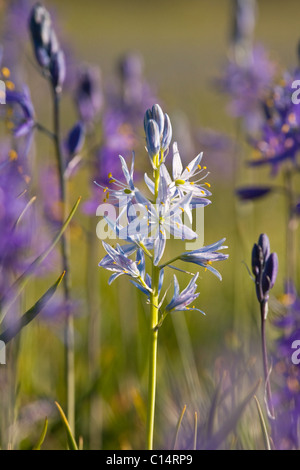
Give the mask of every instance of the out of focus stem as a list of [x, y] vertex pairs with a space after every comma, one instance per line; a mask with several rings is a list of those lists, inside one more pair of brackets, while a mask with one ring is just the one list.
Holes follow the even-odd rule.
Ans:
[[267, 354], [266, 336], [265, 332], [265, 328], [268, 309], [268, 302], [264, 300], [260, 302], [261, 316], [261, 340], [262, 350], [263, 364], [265, 384], [266, 401], [268, 414], [271, 419], [275, 418], [271, 389], [270, 382], [270, 373]]
[[[66, 272], [63, 284], [65, 304], [66, 304], [65, 337], [65, 350], [66, 372], [67, 400], [67, 416], [70, 427], [73, 433], [75, 432], [75, 387], [74, 332], [74, 324], [73, 317], [70, 311], [70, 297], [71, 283], [69, 259], [70, 257], [70, 251], [69, 240], [65, 232], [61, 238], [62, 269]], [[68, 212], [68, 205], [67, 188], [64, 173], [64, 164], [62, 152], [60, 118], [60, 94], [53, 90], [53, 97], [54, 111], [53, 115], [54, 123], [54, 142], [57, 162], [59, 182], [59, 195], [62, 208], [62, 220], [64, 220]]]

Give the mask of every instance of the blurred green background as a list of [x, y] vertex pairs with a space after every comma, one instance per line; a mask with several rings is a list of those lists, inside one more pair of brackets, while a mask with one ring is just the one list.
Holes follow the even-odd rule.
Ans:
[[[210, 396], [217, 382], [217, 372], [221, 360], [233, 365], [237, 357], [247, 369], [247, 360], [259, 358], [259, 319], [253, 286], [244, 264], [250, 264], [251, 247], [262, 231], [269, 234], [272, 251], [278, 252], [280, 261], [279, 277], [274, 290], [274, 296], [282, 294], [285, 265], [284, 205], [280, 195], [254, 204], [240, 204], [235, 200], [233, 175], [226, 176], [223, 169], [237, 158], [239, 182], [266, 181], [269, 171], [249, 171], [242, 163], [251, 150], [244, 144], [240, 155], [224, 155], [224, 162], [220, 157], [209, 180], [212, 185], [212, 204], [205, 209], [205, 245], [226, 237], [230, 259], [218, 266], [224, 279], [221, 283], [208, 272], [201, 271], [198, 284], [200, 293], [196, 306], [207, 313], [205, 317], [198, 313], [177, 313], [167, 319], [159, 334], [159, 367], [157, 397], [156, 445], [162, 447], [171, 445], [177, 421], [183, 406], [187, 404], [187, 416], [182, 432], [190, 433], [195, 410], [205, 419]], [[195, 128], [208, 128], [227, 134], [235, 141], [237, 124], [227, 113], [228, 100], [215, 89], [213, 80], [221, 75], [227, 56], [232, 20], [232, 3], [228, 0], [190, 0], [186, 2], [177, 0], [127, 1], [64, 0], [44, 2], [46, 7], [54, 9], [63, 34], [71, 46], [76, 60], [100, 65], [104, 84], [116, 75], [118, 59], [126, 52], [137, 51], [143, 56], [145, 77], [154, 88], [169, 117], [181, 115]], [[71, 232], [72, 248], [72, 272], [74, 293], [82, 300], [80, 316], [76, 320], [76, 437], [82, 436], [85, 448], [143, 448], [146, 407], [148, 305], [127, 279], [118, 279], [111, 287], [107, 286], [108, 274], [96, 266], [104, 253], [99, 242], [92, 258], [84, 231], [90, 228], [90, 220], [79, 212]], [[16, 417], [22, 448], [29, 448], [41, 429], [43, 414], [40, 407], [32, 419], [29, 404], [58, 401], [65, 406], [64, 365], [61, 323], [48, 323], [39, 319], [21, 334], [21, 353], [18, 358], [17, 401], [19, 412]], [[295, 65], [299, 30], [300, 5], [298, 0], [261, 0], [255, 34], [256, 40], [265, 46], [272, 59], [283, 69]], [[64, 448], [65, 438], [57, 415], [50, 405], [50, 431], [45, 442], [44, 448]], [[250, 441], [260, 433], [257, 420], [250, 420], [252, 408], [244, 419], [247, 425], [241, 433], [243, 445], [260, 446], [260, 439]], [[89, 176], [83, 171], [70, 184], [71, 203], [79, 196], [87, 197]], [[71, 102], [67, 96], [63, 102], [65, 130], [76, 116]], [[26, 296], [26, 305], [30, 305], [48, 281], [38, 279]], [[43, 92], [31, 88], [34, 102], [47, 123], [48, 105], [36, 98]], [[91, 295], [98, 315], [91, 325], [87, 300], [87, 288], [91, 284], [94, 290]], [[39, 145], [36, 157], [41, 165], [44, 154], [49, 159], [49, 149]], [[259, 377], [260, 368], [252, 378], [249, 368], [243, 391]], [[145, 169], [148, 163], [146, 153], [140, 152], [136, 159], [145, 159]], [[179, 275], [181, 286], [188, 284], [187, 277]], [[209, 155], [204, 154], [204, 161], [209, 168]], [[188, 162], [197, 154], [185, 156]], [[175, 131], [174, 140], [181, 144]], [[198, 154], [203, 149], [194, 147]], [[173, 248], [168, 248], [169, 256]]]

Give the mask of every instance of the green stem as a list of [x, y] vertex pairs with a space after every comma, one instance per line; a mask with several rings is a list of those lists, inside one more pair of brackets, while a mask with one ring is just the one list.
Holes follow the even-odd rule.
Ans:
[[157, 349], [158, 329], [156, 328], [158, 321], [158, 286], [159, 272], [158, 268], [153, 265], [152, 272], [152, 287], [153, 291], [150, 298], [151, 305], [150, 318], [150, 337], [149, 360], [149, 368], [148, 391], [148, 399], [147, 422], [147, 450], [153, 450], [153, 438], [154, 426], [155, 406], [156, 384], [157, 355]]
[[[64, 288], [64, 296], [67, 309], [65, 328], [65, 348], [66, 370], [67, 398], [67, 409], [68, 421], [73, 433], [75, 429], [75, 387], [74, 332], [74, 322], [72, 314], [69, 312], [71, 283], [69, 262], [70, 254], [70, 248], [68, 238], [64, 233], [61, 238], [61, 248], [63, 269], [66, 273], [63, 284]], [[64, 164], [62, 152], [60, 120], [60, 95], [53, 90], [54, 116], [53, 114], [54, 124], [54, 141], [57, 161], [59, 181], [59, 188], [60, 200], [62, 204], [64, 213], [67, 214], [67, 189], [64, 174]]]
[[[158, 331], [157, 327], [158, 321], [158, 305], [159, 301], [158, 290], [160, 268], [154, 264], [152, 259], [152, 292], [150, 296], [150, 302], [151, 306], [150, 315], [149, 362], [148, 392], [147, 415], [146, 441], [147, 450], [153, 450], [154, 421], [155, 415], [156, 378], [157, 374], [157, 347]], [[157, 198], [159, 183], [159, 167], [157, 164], [155, 172], [155, 202]]]

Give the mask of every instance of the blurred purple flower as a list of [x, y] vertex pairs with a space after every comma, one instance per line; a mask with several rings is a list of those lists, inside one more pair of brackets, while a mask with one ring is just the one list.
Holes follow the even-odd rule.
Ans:
[[77, 76], [77, 82], [75, 87], [74, 96], [75, 101], [78, 111], [81, 120], [86, 123], [89, 124], [93, 123], [98, 116], [103, 106], [103, 98], [100, 69], [95, 66], [87, 65], [89, 66], [82, 66], [79, 70]]
[[272, 187], [268, 186], [246, 186], [248, 187], [243, 187], [236, 190], [236, 193], [238, 197], [242, 200], [253, 200], [258, 199], [268, 194], [272, 191]]
[[[28, 180], [23, 173], [19, 162], [11, 160], [4, 152], [0, 159], [0, 227], [1, 225], [0, 241], [0, 297], [4, 294], [10, 283], [14, 274], [24, 270], [27, 265], [28, 253], [32, 236], [32, 226], [29, 220], [28, 215], [17, 223], [19, 218], [25, 209], [29, 201], [27, 193], [26, 193]], [[4, 160], [8, 163], [3, 166], [1, 164]]]
[[33, 105], [31, 99], [30, 92], [27, 86], [23, 86], [23, 91], [21, 92], [16, 91], [12, 90], [7, 90], [6, 95], [6, 101], [7, 105], [11, 105], [13, 109], [14, 113], [12, 119], [13, 128], [13, 132], [16, 137], [20, 137], [25, 135], [31, 133], [35, 124], [34, 117], [34, 110]]
[[291, 160], [296, 165], [296, 155], [300, 148], [300, 106], [293, 103], [292, 98], [293, 91], [292, 86], [293, 81], [299, 77], [299, 71], [295, 71], [293, 75], [287, 75], [280, 83], [273, 87], [268, 98], [263, 101], [263, 106], [265, 117], [265, 122], [261, 129], [259, 138], [250, 138], [249, 143], [255, 148], [256, 154], [256, 158], [249, 162], [249, 165], [254, 166], [271, 165], [272, 175], [276, 175], [280, 168], [281, 163], [287, 160]]
[[260, 46], [256, 46], [250, 56], [248, 61], [242, 64], [238, 63], [233, 60], [229, 61], [225, 69], [223, 77], [217, 81], [220, 90], [229, 95], [231, 99], [229, 110], [230, 114], [234, 117], [239, 117], [244, 119], [246, 129], [251, 132], [258, 129], [261, 122], [260, 102], [265, 96], [272, 82], [275, 70], [274, 66], [267, 57], [265, 50]]
[[273, 396], [276, 415], [274, 434], [275, 445], [277, 450], [298, 450], [300, 445], [299, 434], [300, 410], [300, 370], [299, 365], [294, 364], [292, 360], [292, 355], [294, 351], [292, 347], [294, 341], [300, 340], [300, 298], [293, 284], [294, 283], [288, 282], [285, 288], [285, 294], [281, 300], [285, 310], [285, 314], [276, 319], [274, 323], [280, 333], [279, 337], [275, 344], [275, 349], [272, 356], [273, 366], [272, 378], [276, 385], [276, 389]]

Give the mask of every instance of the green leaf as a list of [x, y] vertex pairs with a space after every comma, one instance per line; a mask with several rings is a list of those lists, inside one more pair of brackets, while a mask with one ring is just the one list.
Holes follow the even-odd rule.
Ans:
[[37, 443], [34, 447], [33, 450], [41, 450], [41, 447], [44, 442], [47, 433], [48, 425], [48, 420], [46, 417], [44, 424], [42, 431], [42, 432]]
[[225, 422], [223, 426], [214, 434], [205, 447], [206, 450], [217, 450], [218, 448], [227, 437], [230, 433], [230, 432], [234, 430], [244, 411], [247, 406], [250, 402], [255, 394], [262, 380], [259, 380], [250, 391], [243, 401], [241, 403], [232, 414]]
[[23, 328], [31, 322], [41, 311], [47, 303], [52, 297], [55, 293], [63, 278], [65, 274], [64, 271], [57, 280], [46, 292], [35, 304], [34, 306], [30, 308], [27, 312], [7, 328], [4, 332], [0, 334], [0, 340], [6, 344], [18, 334], [21, 330]]
[[264, 441], [266, 451], [267, 450], [272, 450], [270, 442], [268, 433], [267, 428], [263, 414], [260, 404], [256, 396], [254, 396], [254, 400], [255, 400], [259, 416], [260, 423]]
[[54, 248], [64, 233], [69, 224], [73, 217], [78, 207], [81, 200], [80, 196], [77, 201], [73, 207], [68, 217], [58, 233], [52, 241], [48, 248], [38, 257], [37, 257], [22, 275], [16, 280], [7, 293], [4, 298], [0, 299], [0, 305], [3, 306], [1, 315], [0, 319], [0, 323], [2, 322], [9, 308], [20, 294], [26, 285], [30, 277], [34, 272], [39, 265], [44, 261], [49, 254]]
[[60, 405], [56, 402], [55, 403], [55, 404], [57, 407], [64, 425], [67, 437], [67, 439], [69, 450], [78, 450], [78, 447], [74, 438], [69, 424], [63, 410], [62, 409]]

